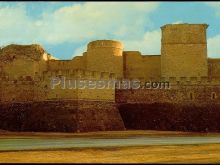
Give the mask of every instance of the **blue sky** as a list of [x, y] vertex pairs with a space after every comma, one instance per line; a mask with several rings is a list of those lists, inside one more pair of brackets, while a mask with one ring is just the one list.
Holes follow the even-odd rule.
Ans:
[[28, 44], [37, 43], [43, 46], [47, 52], [60, 59], [70, 59], [86, 50], [87, 43], [93, 40], [102, 39], [115, 39], [123, 42], [126, 50], [137, 50], [142, 52], [142, 54], [160, 54], [160, 27], [166, 24], [174, 23], [205, 23], [209, 24], [207, 36], [208, 40], [208, 57], [220, 57], [220, 47], [218, 46], [220, 42], [220, 2], [132, 2], [0, 2], [0, 14], [1, 18], [0, 27], [0, 46], [5, 46], [9, 44]]

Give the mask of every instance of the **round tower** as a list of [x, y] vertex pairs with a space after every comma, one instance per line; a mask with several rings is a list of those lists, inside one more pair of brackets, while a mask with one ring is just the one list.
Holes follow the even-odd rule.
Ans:
[[123, 46], [121, 42], [110, 40], [97, 40], [90, 42], [87, 46], [87, 58], [86, 56], [87, 69], [93, 71], [99, 71], [115, 73], [117, 77], [117, 78], [121, 78], [123, 73], [123, 59], [122, 61]]

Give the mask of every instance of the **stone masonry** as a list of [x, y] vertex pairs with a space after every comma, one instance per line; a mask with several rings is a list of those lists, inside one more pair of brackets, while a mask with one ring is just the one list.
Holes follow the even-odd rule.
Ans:
[[[168, 24], [161, 27], [162, 32], [161, 43], [161, 55], [145, 55], [138, 51], [125, 51], [122, 42], [110, 40], [98, 40], [90, 42], [87, 46], [87, 51], [81, 55], [69, 60], [59, 60], [48, 53], [39, 45], [9, 45], [0, 49], [0, 98], [1, 110], [9, 114], [13, 109], [13, 105], [20, 105], [27, 116], [26, 111], [31, 107], [33, 113], [33, 109], [39, 112], [36, 108], [44, 103], [48, 103], [44, 110], [54, 116], [64, 114], [58, 111], [53, 111], [53, 108], [62, 110], [61, 102], [67, 102], [65, 111], [67, 115], [71, 113], [73, 117], [73, 127], [65, 127], [66, 130], [75, 132], [80, 131], [109, 130], [124, 130], [125, 128], [116, 105], [131, 103], [151, 104], [158, 103], [175, 103], [184, 105], [191, 104], [208, 104], [211, 102], [216, 104], [220, 103], [220, 59], [208, 58], [207, 51], [207, 40], [206, 36], [207, 24]], [[60, 85], [53, 89], [51, 87], [51, 77], [64, 77], [68, 79], [85, 80], [121, 80], [126, 79], [128, 80], [139, 79], [143, 85], [146, 81], [161, 82], [170, 82], [171, 89], [162, 89], [158, 90], [140, 89], [136, 90], [128, 89], [121, 90], [109, 89], [62, 89]], [[24, 124], [27, 121], [23, 121], [23, 127], [18, 130], [31, 130], [32, 127]], [[56, 119], [58, 123], [67, 121], [71, 123], [69, 118], [65, 117]], [[41, 131], [53, 130], [51, 126], [43, 124]], [[62, 130], [54, 120], [51, 125], [56, 125], [58, 131]], [[42, 116], [38, 115], [38, 120], [42, 120]], [[40, 122], [47, 123], [47, 118]], [[3, 121], [2, 126], [6, 124]], [[35, 127], [32, 128], [36, 131]]]

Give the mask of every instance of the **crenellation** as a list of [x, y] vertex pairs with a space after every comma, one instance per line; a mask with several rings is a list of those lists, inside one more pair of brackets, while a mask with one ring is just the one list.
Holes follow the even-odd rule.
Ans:
[[[5, 129], [3, 125], [11, 125], [11, 120], [3, 120], [5, 113], [9, 115], [11, 109], [24, 112], [28, 111], [24, 124], [21, 129], [30, 131], [42, 129], [44, 131], [70, 131], [74, 132], [87, 131], [114, 130], [124, 130], [125, 127], [118, 109], [119, 106], [129, 105], [126, 109], [126, 115], [131, 104], [135, 106], [132, 110], [132, 120], [135, 115], [140, 116], [140, 119], [149, 120], [148, 116], [135, 114], [137, 109], [143, 105], [148, 108], [140, 110], [142, 115], [154, 107], [159, 108], [159, 113], [164, 105], [168, 104], [174, 106], [166, 112], [172, 112], [177, 109], [173, 114], [166, 113], [166, 115], [175, 116], [178, 112], [181, 117], [184, 112], [183, 106], [200, 105], [220, 105], [220, 59], [216, 59], [208, 58], [207, 51], [207, 41], [206, 34], [207, 24], [180, 24], [176, 25], [170, 24], [161, 27], [162, 32], [161, 43], [161, 51], [160, 55], [144, 55], [138, 51], [125, 51], [122, 42], [111, 40], [98, 40], [88, 43], [86, 52], [69, 60], [60, 60], [47, 53], [40, 45], [16, 45], [12, 44], [0, 49], [0, 104], [3, 117], [0, 114], [0, 129]], [[73, 85], [76, 79], [79, 82], [89, 82], [83, 80], [117, 80], [121, 82], [124, 80], [139, 80], [141, 85], [139, 89], [89, 88], [81, 88]], [[152, 88], [148, 89], [144, 88], [147, 82], [166, 83], [170, 83], [169, 88]], [[38, 121], [45, 121], [42, 123], [38, 125]], [[32, 126], [33, 120], [37, 125]], [[56, 80], [56, 85], [51, 83]], [[14, 130], [19, 130], [16, 125]], [[15, 105], [16, 108], [9, 108]], [[150, 113], [157, 113], [156, 110]], [[209, 115], [209, 111], [204, 112]], [[208, 119], [212, 122], [212, 117]], [[138, 125], [140, 129], [143, 126]], [[194, 111], [190, 112], [194, 115]], [[55, 128], [50, 125], [57, 126]]]
[[190, 81], [191, 83], [195, 83], [196, 84], [198, 79], [196, 78], [198, 77], [190, 77]]
[[[213, 86], [213, 89], [220, 84], [220, 59], [207, 58], [207, 43], [206, 34], [207, 24], [181, 24], [173, 25], [169, 24], [161, 27], [162, 32], [161, 45], [161, 55], [144, 55], [138, 51], [125, 51], [122, 42], [111, 40], [98, 40], [88, 43], [86, 51], [81, 56], [77, 56], [70, 60], [60, 60], [47, 53], [41, 46], [36, 44], [32, 45], [10, 45], [1, 49], [0, 54], [0, 77], [2, 88], [7, 94], [7, 90], [15, 91], [18, 86], [26, 86], [35, 92], [35, 99], [45, 100], [52, 99], [91, 99], [98, 100], [109, 99], [114, 101], [115, 90], [91, 90], [85, 89], [84, 91], [76, 90], [72, 94], [60, 88], [54, 90], [50, 89], [50, 82], [53, 77], [66, 77], [67, 80], [73, 79], [80, 80], [124, 80], [132, 80], [136, 79], [140, 80], [142, 86], [148, 81], [156, 82], [163, 81], [170, 82], [173, 87], [177, 90], [183, 86], [188, 86], [190, 89], [186, 93], [196, 88], [196, 86]], [[172, 98], [179, 97], [179, 95], [170, 97]], [[9, 87], [5, 89], [6, 83]], [[184, 92], [183, 96], [188, 96]], [[29, 100], [34, 100], [31, 96]], [[13, 95], [19, 95], [15, 92]], [[141, 93], [145, 96], [147, 93]]]

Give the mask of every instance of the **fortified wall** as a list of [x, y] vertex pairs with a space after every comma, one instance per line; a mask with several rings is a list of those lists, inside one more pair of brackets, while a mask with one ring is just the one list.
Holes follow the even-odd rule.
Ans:
[[[55, 107], [62, 110], [63, 102], [66, 102], [66, 115], [73, 115], [75, 126], [67, 130], [78, 131], [101, 130], [105, 130], [124, 129], [124, 125], [118, 110], [117, 106], [129, 104], [152, 104], [157, 103], [161, 104], [166, 103], [184, 105], [207, 105], [212, 103], [216, 104], [220, 104], [220, 59], [216, 59], [208, 58], [207, 51], [207, 40], [206, 36], [207, 24], [168, 24], [161, 27], [162, 34], [161, 39], [161, 54], [155, 55], [145, 55], [138, 51], [125, 51], [122, 43], [118, 41], [108, 40], [98, 40], [88, 43], [86, 52], [69, 60], [61, 60], [57, 59], [48, 53], [39, 45], [9, 45], [0, 49], [0, 101], [2, 109], [9, 114], [15, 105], [19, 105], [26, 115], [34, 115], [39, 121], [41, 117], [36, 117], [35, 112], [40, 114], [39, 107], [46, 103], [49, 105], [44, 108], [50, 115], [43, 120], [42, 129], [51, 128], [53, 131], [52, 126], [45, 125], [46, 120], [52, 116], [55, 120], [60, 111], [48, 112]], [[117, 80], [121, 81], [125, 79], [128, 80], [139, 79], [142, 86], [147, 82], [170, 82], [170, 89], [93, 89], [67, 88], [71, 80]], [[54, 78], [58, 79], [57, 84], [53, 89], [50, 84]], [[32, 130], [24, 124], [19, 129]], [[72, 120], [64, 116], [60, 121]], [[26, 113], [27, 109], [32, 109], [33, 114]], [[63, 78], [65, 78], [65, 89], [63, 89]], [[110, 120], [115, 122], [110, 124]], [[41, 127], [37, 124], [36, 128]], [[31, 107], [32, 103], [35, 107]]]
[[213, 86], [213, 93], [216, 89], [220, 81], [220, 59], [212, 59], [207, 57], [207, 43], [206, 32], [208, 25], [204, 24], [178, 24], [172, 25], [168, 24], [161, 27], [162, 32], [161, 43], [161, 55], [144, 55], [137, 51], [124, 51], [123, 44], [118, 41], [106, 40], [99, 40], [90, 42], [87, 46], [87, 51], [80, 56], [76, 56], [71, 60], [58, 60], [48, 53], [39, 45], [10, 45], [5, 47], [0, 50], [0, 75], [2, 80], [0, 84], [1, 92], [0, 99], [2, 102], [31, 101], [35, 101], [63, 99], [71, 99], [76, 100], [80, 99], [91, 100], [103, 100], [115, 102], [115, 90], [101, 89], [103, 90], [93, 90], [87, 89], [83, 90], [77, 89], [60, 89], [60, 85], [51, 90], [51, 79], [54, 77], [64, 77], [68, 79], [85, 80], [119, 80], [126, 79], [131, 80], [136, 79], [140, 80], [142, 84], [147, 81], [166, 81], [170, 82], [173, 88], [179, 88], [181, 84], [189, 88], [193, 88], [198, 85], [207, 86]]

